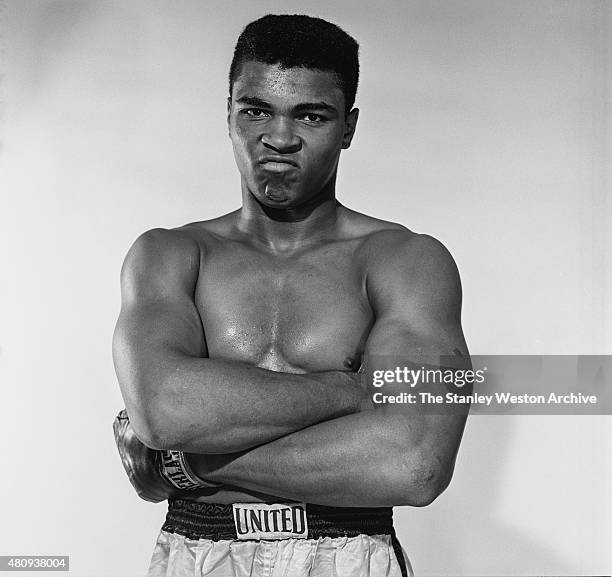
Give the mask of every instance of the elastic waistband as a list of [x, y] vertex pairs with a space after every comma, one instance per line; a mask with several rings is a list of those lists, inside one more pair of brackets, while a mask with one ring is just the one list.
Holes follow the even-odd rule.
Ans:
[[[307, 527], [307, 538], [314, 539], [325, 537], [353, 537], [360, 534], [371, 535], [394, 535], [392, 512], [392, 508], [356, 508], [332, 507], [310, 504], [305, 504], [305, 512]], [[227, 540], [234, 540], [238, 538], [234, 513], [234, 506], [230, 504], [218, 504], [202, 503], [178, 499], [170, 499], [168, 511], [162, 530], [168, 532], [182, 535], [190, 539]], [[284, 503], [287, 508], [293, 507], [294, 503]]]

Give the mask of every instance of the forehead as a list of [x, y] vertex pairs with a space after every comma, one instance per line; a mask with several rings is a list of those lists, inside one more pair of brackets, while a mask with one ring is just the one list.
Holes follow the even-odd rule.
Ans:
[[273, 103], [281, 101], [288, 104], [298, 104], [302, 102], [316, 102], [323, 101], [340, 108], [344, 106], [344, 94], [339, 85], [336, 73], [299, 67], [291, 68], [282, 68], [277, 64], [267, 64], [255, 61], [249, 61], [242, 64], [234, 82], [231, 96], [235, 100], [244, 97], [254, 97]]

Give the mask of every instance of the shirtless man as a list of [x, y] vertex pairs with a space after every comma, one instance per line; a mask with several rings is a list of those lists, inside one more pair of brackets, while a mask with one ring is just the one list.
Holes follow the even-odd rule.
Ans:
[[228, 127], [241, 180], [242, 208], [223, 216], [171, 230], [156, 229], [143, 234], [130, 249], [122, 271], [122, 307], [114, 339], [114, 359], [127, 411], [116, 423], [117, 441], [131, 480], [145, 499], [169, 499], [169, 513], [152, 558], [149, 576], [218, 575], [406, 575], [408, 570], [391, 524], [391, 506], [423, 506], [432, 502], [449, 484], [466, 417], [420, 414], [372, 403], [372, 392], [358, 369], [363, 359], [392, 355], [417, 364], [439, 364], [441, 355], [468, 355], [460, 323], [461, 290], [458, 273], [449, 252], [435, 239], [347, 209], [334, 198], [339, 154], [351, 144], [360, 111], [353, 107], [358, 79], [358, 43], [334, 25], [314, 17], [269, 15], [248, 25], [238, 40], [230, 73]]

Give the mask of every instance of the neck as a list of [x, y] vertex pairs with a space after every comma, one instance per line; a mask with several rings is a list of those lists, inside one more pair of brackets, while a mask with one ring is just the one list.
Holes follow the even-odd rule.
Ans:
[[332, 179], [331, 183], [325, 187], [314, 197], [307, 202], [299, 206], [284, 208], [272, 208], [259, 202], [246, 186], [243, 186], [243, 205], [238, 218], [238, 227], [240, 231], [247, 234], [275, 252], [290, 252], [305, 246], [310, 245], [330, 236], [336, 228], [338, 202], [335, 197], [335, 184]]

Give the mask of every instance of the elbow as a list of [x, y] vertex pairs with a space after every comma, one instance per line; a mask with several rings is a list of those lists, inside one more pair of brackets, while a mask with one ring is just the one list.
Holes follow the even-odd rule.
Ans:
[[135, 403], [131, 403], [128, 409], [132, 426], [137, 437], [148, 447], [155, 450], [183, 450], [189, 437], [187, 429], [181, 417], [181, 407], [172, 406], [163, 400], [141, 399]]
[[167, 428], [159, 425], [159, 421], [155, 421], [139, 427], [135, 429], [136, 434], [141, 441], [148, 447], [155, 450], [180, 450], [181, 442], [180, 436], [173, 431], [169, 432]]
[[145, 445], [156, 450], [178, 450], [188, 452], [205, 453], [228, 452], [219, 450], [217, 446], [223, 440], [219, 438], [221, 429], [216, 424], [216, 419], [207, 415], [193, 412], [193, 407], [188, 407], [165, 395], [157, 395], [156, 399], [139, 403], [135, 415], [133, 426], [136, 434]]
[[[148, 447], [155, 450], [180, 450], [194, 452], [206, 452], [201, 440], [207, 440], [213, 436], [216, 431], [214, 414], [205, 403], [195, 402], [188, 393], [188, 388], [181, 385], [180, 380], [172, 377], [178, 372], [171, 368], [176, 366], [168, 362], [169, 368], [161, 367], [155, 363], [133, 363], [129, 365], [124, 364], [118, 374], [122, 394], [132, 427], [138, 439]], [[198, 447], [197, 451], [189, 450], [195, 443]]]
[[403, 482], [398, 483], [400, 493], [397, 497], [396, 505], [404, 506], [423, 507], [427, 506], [434, 502], [446, 489], [449, 485], [452, 477], [452, 468], [444, 467], [439, 463], [424, 463], [420, 466], [415, 468], [408, 474], [404, 468], [402, 475]]
[[431, 504], [443, 493], [450, 483], [450, 476], [448, 479], [444, 476], [439, 477], [431, 472], [427, 479], [424, 479], [422, 484], [419, 488], [411, 497], [411, 503], [408, 503], [415, 507], [424, 507]]
[[128, 410], [130, 417], [130, 421], [136, 435], [144, 445], [155, 450], [168, 450], [172, 449], [179, 450], [182, 443], [182, 436], [175, 426], [170, 423], [162, 411], [158, 411], [151, 407], [144, 410], [141, 408], [134, 410]]
[[141, 382], [131, 382], [129, 387], [123, 389], [125, 403], [131, 426], [137, 438], [148, 447], [155, 450], [175, 449], [181, 443], [181, 432], [177, 426], [177, 422], [173, 423], [163, 400], [159, 401], [162, 396], [157, 392], [150, 394], [152, 388]]

